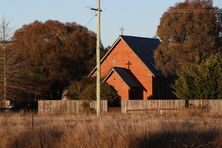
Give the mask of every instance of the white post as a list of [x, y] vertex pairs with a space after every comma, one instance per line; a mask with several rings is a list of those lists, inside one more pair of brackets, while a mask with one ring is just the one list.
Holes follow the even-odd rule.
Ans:
[[100, 40], [101, 37], [100, 32], [100, 14], [101, 10], [100, 5], [100, 0], [97, 0], [97, 42], [96, 55], [97, 59], [96, 57], [97, 67], [97, 83], [96, 87], [97, 85], [96, 89], [97, 101], [97, 116], [99, 116], [101, 111], [100, 110], [100, 106], [101, 106], [100, 102], [101, 98], [100, 97], [101, 94], [100, 89], [101, 91], [100, 84], [101, 74], [100, 59], [100, 46], [101, 40], [100, 42], [101, 38]]

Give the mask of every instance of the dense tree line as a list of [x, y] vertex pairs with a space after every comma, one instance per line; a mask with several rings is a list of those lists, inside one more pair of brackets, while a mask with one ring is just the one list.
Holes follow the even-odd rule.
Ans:
[[208, 3], [196, 2], [185, 2], [176, 4], [174, 7], [170, 7], [168, 11], [163, 14], [157, 33], [158, 36], [162, 42], [161, 44], [155, 52], [155, 59], [157, 67], [166, 75], [175, 75], [177, 71], [184, 72], [183, 66], [191, 64], [201, 62], [212, 54], [216, 53], [221, 52], [221, 48], [222, 40], [220, 34], [222, 30], [220, 23], [216, 20], [216, 14], [218, 9], [209, 4], [209, 0]]
[[157, 66], [166, 77], [174, 78], [171, 85], [177, 98], [186, 99], [220, 99], [222, 90], [221, 83], [221, 71], [222, 67], [221, 63], [222, 53], [222, 30], [221, 15], [218, 8], [212, 6], [213, 0], [187, 0], [184, 2], [178, 3], [174, 6], [169, 8], [168, 11], [163, 14], [160, 24], [158, 28], [157, 34], [162, 42], [154, 54], [155, 61]]
[[[96, 34], [86, 28], [75, 23], [64, 23], [50, 20], [45, 22], [36, 21], [30, 24], [24, 26], [16, 31], [12, 38], [12, 42], [7, 45], [6, 61], [7, 83], [7, 97], [14, 103], [26, 104], [33, 99], [61, 99], [62, 94], [65, 89], [69, 90], [68, 96], [72, 99], [95, 99], [95, 81], [84, 77], [91, 71], [95, 63]], [[183, 99], [210, 98], [216, 99], [221, 97], [221, 70], [222, 40], [222, 23], [221, 14], [217, 13], [219, 9], [212, 6], [212, 0], [187, 0], [169, 8], [163, 15], [157, 30], [157, 34], [162, 43], [154, 52], [154, 56], [157, 68], [166, 76], [173, 78], [172, 87], [176, 96]], [[103, 98], [109, 99], [112, 104], [118, 103], [118, 94], [110, 85], [102, 84]], [[0, 74], [3, 70], [3, 66], [0, 66]], [[2, 79], [0, 79], [0, 87], [2, 88]], [[101, 49], [101, 54], [104, 55], [105, 51]], [[0, 50], [0, 54], [3, 55], [2, 50]], [[0, 62], [2, 65], [2, 60], [0, 57]], [[3, 95], [1, 88], [0, 94]]]
[[[13, 103], [27, 103], [27, 101], [35, 98], [46, 99], [61, 99], [63, 90], [69, 86], [71, 82], [78, 81], [84, 76], [89, 74], [95, 63], [96, 35], [86, 28], [75, 23], [63, 23], [56, 21], [48, 20], [50, 21], [42, 22], [36, 21], [30, 24], [24, 26], [16, 31], [12, 37], [12, 41], [7, 48], [7, 89], [8, 93], [7, 96]], [[2, 72], [2, 65], [1, 70]]]

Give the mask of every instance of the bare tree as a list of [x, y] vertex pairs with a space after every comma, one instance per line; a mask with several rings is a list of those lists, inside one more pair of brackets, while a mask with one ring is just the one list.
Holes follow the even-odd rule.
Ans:
[[[222, 8], [220, 9], [218, 9], [216, 15], [217, 20], [220, 24], [222, 27]], [[222, 36], [222, 33], [221, 34]]]
[[3, 97], [2, 99], [1, 97], [0, 106], [4, 107], [6, 106], [5, 102], [6, 104], [7, 96], [7, 84], [6, 67], [6, 47], [9, 42], [10, 35], [9, 22], [5, 19], [4, 18], [1, 22], [0, 29], [0, 38], [1, 46], [3, 49], [3, 60], [2, 58], [3, 62]]

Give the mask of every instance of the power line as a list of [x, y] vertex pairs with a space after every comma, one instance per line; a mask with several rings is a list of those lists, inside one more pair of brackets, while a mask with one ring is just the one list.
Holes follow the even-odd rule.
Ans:
[[[97, 14], [96, 14], [84, 25], [86, 26], [96, 18]], [[96, 8], [86, 7], [93, 11], [96, 11], [97, 13], [98, 9]], [[104, 11], [100, 9], [100, 12], [102, 12]]]
[[96, 15], [95, 15], [84, 25], [86, 26], [96, 18]]
[[[162, 13], [166, 12], [170, 13], [175, 12], [191, 12], [189, 11], [197, 12], [201, 12], [202, 10], [202, 13], [218, 13], [222, 14], [222, 10], [219, 9], [219, 10], [214, 9], [210, 8], [212, 9], [205, 8], [189, 9], [180, 9], [174, 8], [170, 8], [168, 9]], [[152, 8], [152, 10], [151, 10], [147, 8], [113, 8], [112, 11], [132, 11], [141, 12], [139, 11], [148, 12], [160, 12], [161, 10], [161, 12], [164, 10], [156, 8]]]
[[166, 12], [168, 13], [175, 12], [192, 12], [207, 13], [218, 13], [216, 14], [221, 13], [222, 13], [222, 10], [208, 9], [178, 9], [174, 8], [176, 9], [170, 9]]

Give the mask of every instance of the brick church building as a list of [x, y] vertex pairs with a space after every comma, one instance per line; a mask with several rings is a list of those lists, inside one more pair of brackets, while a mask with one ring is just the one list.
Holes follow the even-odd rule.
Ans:
[[[106, 54], [101, 60], [101, 73], [102, 81], [107, 83], [111, 85], [116, 89], [122, 100], [130, 100], [139, 99], [143, 100], [155, 98], [154, 99], [166, 98], [167, 90], [164, 85], [164, 81], [159, 72], [156, 68], [153, 56], [153, 51], [157, 48], [160, 43], [159, 39], [150, 38], [146, 38], [122, 35], [118, 37], [118, 38], [114, 43]], [[90, 76], [96, 76], [96, 66], [91, 73]]]

